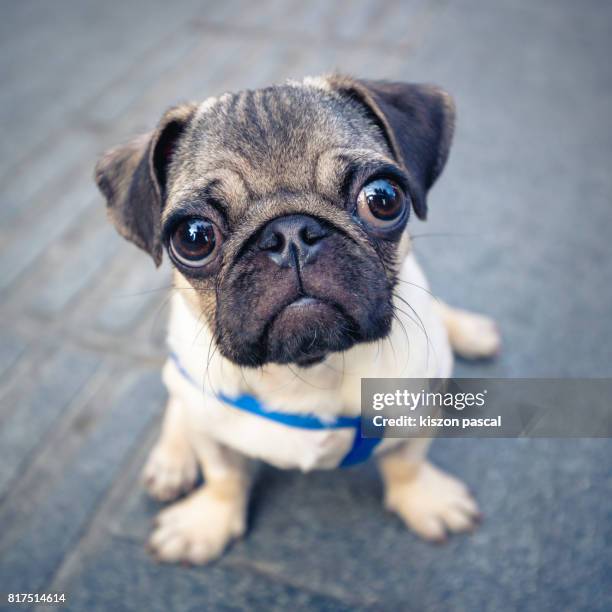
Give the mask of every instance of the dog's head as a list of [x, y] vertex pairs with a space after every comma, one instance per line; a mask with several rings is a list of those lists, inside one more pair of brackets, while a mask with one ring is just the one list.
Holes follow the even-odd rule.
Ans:
[[107, 200], [111, 218], [121, 234], [148, 252], [159, 266], [165, 249], [175, 267], [193, 288], [222, 355], [240, 365], [258, 366], [268, 362], [310, 364], [356, 343], [381, 339], [389, 333], [393, 314], [392, 293], [399, 265], [401, 239], [412, 210], [421, 219], [427, 215], [426, 194], [445, 164], [453, 133], [454, 109], [450, 96], [433, 87], [413, 84], [359, 81], [338, 75], [212, 98], [199, 105], [185, 105], [167, 111], [155, 132], [107, 153], [96, 166], [96, 180]]

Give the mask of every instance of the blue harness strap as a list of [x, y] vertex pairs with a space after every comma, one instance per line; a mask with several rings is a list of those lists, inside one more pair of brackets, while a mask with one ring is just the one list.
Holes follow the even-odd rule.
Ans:
[[367, 438], [363, 437], [361, 427], [361, 419], [359, 418], [356, 428], [352, 446], [341, 462], [339, 467], [348, 467], [365, 462], [371, 457], [376, 447], [382, 440], [382, 438]]
[[334, 429], [353, 427], [358, 427], [360, 423], [360, 417], [350, 417], [342, 416], [333, 418], [328, 421], [323, 420], [313, 415], [303, 414], [287, 413], [276, 411], [266, 409], [255, 396], [245, 394], [241, 395], [236, 398], [232, 398], [222, 393], [218, 393], [217, 397], [225, 403], [245, 411], [280, 423], [287, 426], [311, 430]]
[[[364, 438], [362, 434], [360, 417], [339, 416], [328, 420], [322, 419], [314, 415], [287, 413], [267, 409], [255, 396], [245, 394], [232, 398], [222, 393], [217, 393], [216, 397], [224, 403], [244, 411], [282, 424], [286, 426], [310, 430], [317, 430], [351, 428], [355, 430], [352, 447], [340, 463], [340, 467], [347, 467], [368, 461], [377, 445], [381, 442], [381, 438]], [[171, 352], [170, 357], [183, 377], [195, 386], [200, 387], [183, 366], [175, 353]]]

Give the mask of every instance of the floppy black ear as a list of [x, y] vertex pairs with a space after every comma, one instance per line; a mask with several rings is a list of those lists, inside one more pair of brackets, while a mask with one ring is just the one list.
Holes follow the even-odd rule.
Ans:
[[197, 107], [190, 104], [169, 109], [164, 115], [155, 131], [137, 138], [123, 145], [106, 152], [96, 165], [95, 172], [95, 180], [100, 190], [106, 198], [109, 216], [120, 234], [150, 254], [158, 267], [161, 263], [163, 251], [160, 234], [161, 215], [166, 189], [167, 170], [179, 139]]
[[418, 218], [425, 219], [427, 214], [426, 194], [442, 171], [448, 157], [454, 129], [455, 107], [452, 98], [443, 90], [431, 85], [395, 82], [360, 80], [334, 75], [327, 79], [332, 87], [365, 106], [370, 116], [381, 129], [396, 159], [404, 168], [411, 179], [413, 205]]

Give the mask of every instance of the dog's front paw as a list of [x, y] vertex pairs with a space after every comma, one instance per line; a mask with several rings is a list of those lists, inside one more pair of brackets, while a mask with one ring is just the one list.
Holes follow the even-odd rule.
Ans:
[[198, 467], [195, 455], [190, 447], [186, 444], [171, 446], [160, 441], [152, 450], [143, 471], [142, 480], [148, 492], [152, 497], [161, 501], [169, 501], [192, 489], [196, 481], [198, 473]]
[[462, 310], [453, 309], [448, 331], [452, 347], [456, 353], [467, 359], [479, 359], [493, 357], [499, 353], [501, 348], [501, 337], [497, 325], [491, 318], [481, 315]]
[[407, 525], [423, 538], [434, 541], [444, 541], [448, 532], [461, 532], [473, 530], [480, 519], [480, 514], [476, 503], [463, 483], [426, 462], [420, 468], [418, 473], [408, 482], [404, 481], [393, 484], [387, 489], [385, 504], [388, 509], [397, 513]]
[[205, 486], [185, 499], [174, 504], [159, 514], [156, 520], [156, 527], [149, 541], [148, 547], [157, 560], [168, 562], [182, 562], [198, 564], [204, 564], [220, 556], [230, 541], [242, 535], [245, 530], [245, 511], [243, 506], [234, 500], [215, 496]]

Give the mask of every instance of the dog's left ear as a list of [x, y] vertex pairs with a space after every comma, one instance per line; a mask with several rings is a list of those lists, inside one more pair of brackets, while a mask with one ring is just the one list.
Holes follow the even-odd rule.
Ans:
[[425, 219], [427, 214], [426, 194], [442, 171], [447, 160], [453, 136], [455, 119], [455, 107], [452, 98], [442, 89], [429, 85], [395, 82], [360, 80], [333, 74], [327, 80], [331, 87], [364, 105], [370, 117], [381, 129], [397, 161], [403, 166], [411, 180], [411, 194], [416, 214], [421, 219]]
[[139, 137], [124, 145], [108, 151], [98, 162], [95, 169], [95, 179], [100, 190], [106, 198], [109, 217], [120, 234], [150, 254], [158, 267], [161, 263], [163, 250], [161, 240], [161, 214], [166, 194], [168, 169], [180, 138], [197, 108], [193, 103], [172, 108], [166, 112], [153, 132]]

